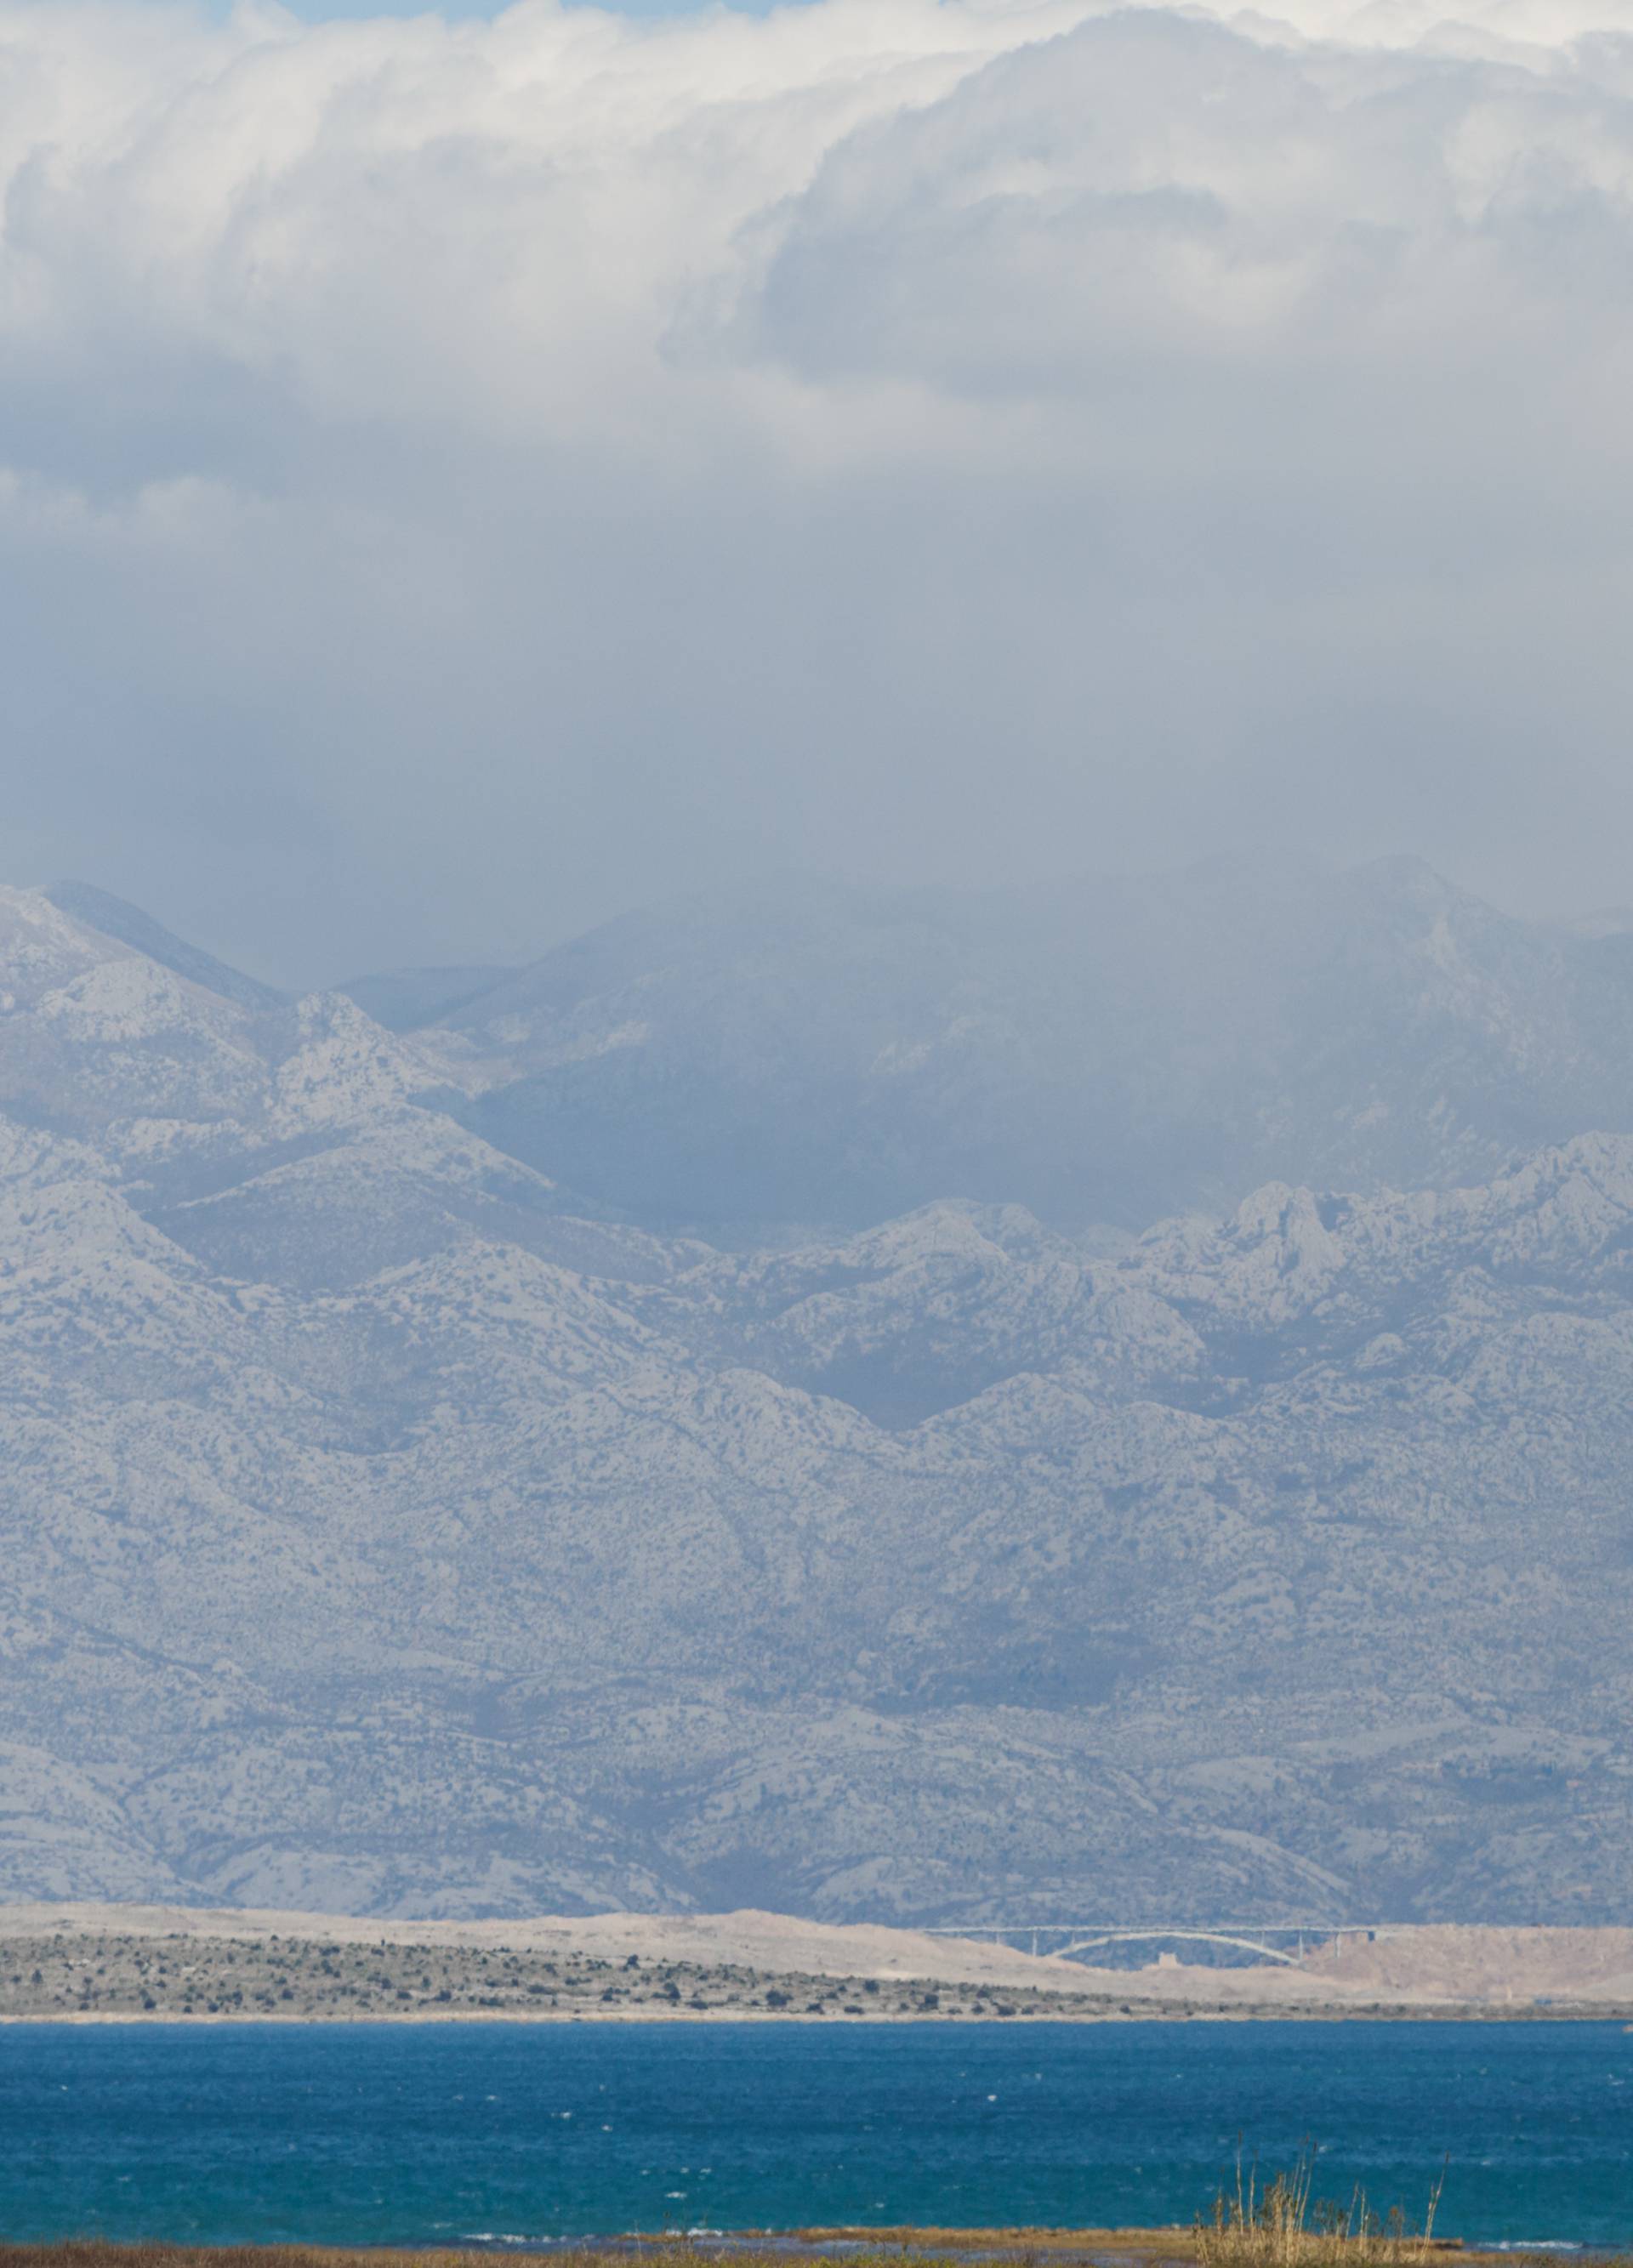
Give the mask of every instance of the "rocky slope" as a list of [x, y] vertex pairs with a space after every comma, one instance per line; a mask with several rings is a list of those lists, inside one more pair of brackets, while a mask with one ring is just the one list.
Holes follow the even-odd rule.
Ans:
[[1016, 1205], [943, 1200], [875, 1227], [743, 1253], [652, 1230], [483, 1138], [477, 1051], [448, 1035], [391, 1034], [339, 994], [287, 1003], [93, 905], [10, 891], [0, 897], [0, 1448], [11, 1548], [0, 1570], [0, 1893], [433, 1915], [763, 1905], [843, 1919], [1289, 1914], [1576, 1920], [1622, 1918], [1633, 1839], [1625, 1631], [1633, 1602], [1633, 1137], [1579, 1131], [1467, 1187], [1340, 1196], [1272, 1184], [1219, 1219], [1170, 1221], [1119, 1245], [1075, 1240]]

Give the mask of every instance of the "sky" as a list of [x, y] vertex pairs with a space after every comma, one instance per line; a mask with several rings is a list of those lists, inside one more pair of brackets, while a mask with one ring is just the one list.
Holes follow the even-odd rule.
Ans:
[[[301, 22], [319, 23], [437, 16], [449, 22], [491, 20], [504, 11], [505, 0], [406, 0], [394, 8], [388, 0], [283, 0], [290, 13]], [[754, 16], [768, 13], [778, 0], [613, 0], [611, 12], [632, 18], [669, 17], [699, 12], [716, 4]], [[238, 0], [210, 0], [208, 13], [216, 22], [230, 18]], [[145, 0], [145, 5], [169, 5], [169, 0]], [[595, 0], [567, 0], [567, 4], [593, 4]], [[807, 4], [809, 0], [792, 0], [792, 4]]]
[[491, 16], [308, 22], [267, 0], [211, 12], [170, 0], [0, 0], [0, 579], [9, 880], [89, 879], [264, 974], [302, 983], [396, 964], [520, 957], [634, 905], [787, 866], [959, 884], [1171, 865], [1223, 848], [1344, 859], [1408, 850], [1521, 912], [1633, 900], [1633, 0], [1290, 0], [1273, 11], [1058, 0], [816, 0], [762, 14], [712, 7], [654, 18], [530, 0]]

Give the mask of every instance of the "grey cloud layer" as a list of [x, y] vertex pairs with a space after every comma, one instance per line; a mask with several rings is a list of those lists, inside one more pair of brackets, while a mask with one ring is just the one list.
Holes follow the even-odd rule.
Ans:
[[1307, 0], [1289, 20], [1084, 6], [831, 0], [763, 21], [722, 15], [655, 26], [528, 1], [490, 25], [415, 20], [311, 28], [268, 6], [214, 27], [181, 10], [3, 5], [0, 585], [12, 628], [13, 814], [25, 868], [87, 867], [253, 961], [299, 924], [314, 977], [350, 961], [518, 949], [669, 886], [794, 857], [915, 875], [1008, 873], [1185, 855], [1228, 837], [1430, 850], [1511, 896], [1617, 895], [1630, 471], [1625, 417], [1633, 275], [1633, 11], [1591, 4], [1346, 10]]

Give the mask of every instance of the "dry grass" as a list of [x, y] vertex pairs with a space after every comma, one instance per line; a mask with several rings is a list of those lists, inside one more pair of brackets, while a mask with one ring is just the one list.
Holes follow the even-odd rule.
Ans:
[[[1397, 2214], [1378, 2219], [1358, 2198], [1341, 2212], [1312, 2200], [1307, 2164], [1260, 2189], [1250, 2173], [1233, 2196], [1221, 2196], [1213, 2217], [1186, 2229], [874, 2229], [800, 2231], [773, 2245], [751, 2237], [728, 2243], [668, 2237], [559, 2249], [531, 2258], [551, 2268], [971, 2268], [972, 2255], [1015, 2268], [1410, 2268], [1430, 2257], [1446, 2268], [1558, 2268], [1555, 2258], [1482, 2254], [1432, 2236], [1432, 2205], [1422, 2229], [1407, 2229]], [[53, 2243], [0, 2245], [0, 2268], [473, 2268], [473, 2250], [346, 2249], [288, 2244], [210, 2247], [86, 2239]], [[1633, 2268], [1633, 2256], [1600, 2261], [1597, 2268]], [[840, 2261], [825, 2247], [848, 2238]]]
[[[345, 2249], [284, 2243], [214, 2247], [85, 2238], [49, 2243], [0, 2243], [0, 2268], [469, 2268], [484, 2255], [477, 2249]], [[532, 2254], [533, 2260], [547, 2259], [550, 2268], [704, 2268], [704, 2264], [721, 2264], [721, 2268], [802, 2268], [797, 2248], [758, 2250], [752, 2244], [711, 2246], [708, 2242], [667, 2236], [629, 2239], [615, 2246], [558, 2248]], [[843, 2268], [904, 2268], [901, 2251], [847, 2250]], [[970, 2268], [927, 2249], [913, 2253], [913, 2268]], [[831, 2264], [806, 2256], [805, 2268], [831, 2268]], [[526, 2259], [526, 2249], [514, 2248]]]
[[1199, 2218], [1193, 2232], [1198, 2268], [1412, 2268], [1446, 2246], [1437, 2244], [1433, 2229], [1443, 2183], [1437, 2182], [1430, 2194], [1422, 2224], [1414, 2228], [1398, 2205], [1378, 2215], [1358, 2188], [1346, 2205], [1313, 2196], [1314, 2152], [1307, 2149], [1290, 2171], [1279, 2173], [1260, 2187], [1256, 2165], [1245, 2171], [1238, 2160], [1234, 2191], [1220, 2191], [1210, 2217]]
[[[381, 2248], [345, 2249], [285, 2243], [212, 2247], [149, 2242], [120, 2242], [88, 2238], [52, 2243], [0, 2245], [0, 2268], [469, 2268], [484, 2255], [479, 2248], [409, 2250]], [[656, 2240], [618, 2246], [550, 2249], [550, 2268], [629, 2268], [638, 2260], [648, 2268], [698, 2268], [702, 2250], [683, 2240]], [[743, 2251], [731, 2255], [735, 2268], [773, 2268], [773, 2256]], [[774, 2256], [774, 2268], [791, 2268], [786, 2256]]]
[[[44, 2245], [0, 2245], [0, 2268], [469, 2268], [484, 2256], [521, 2262], [531, 2268], [706, 2268], [706, 2264], [721, 2264], [721, 2268], [802, 2268], [797, 2249], [758, 2250], [753, 2245], [715, 2245], [679, 2236], [627, 2240], [615, 2245], [562, 2245], [528, 2253], [520, 2245], [499, 2255], [483, 2255], [480, 2250], [400, 2250], [322, 2245], [168, 2245], [159, 2243], [117, 2243], [98, 2235]], [[903, 2268], [903, 2255], [893, 2248], [868, 2252], [846, 2252], [843, 2268]], [[927, 2248], [914, 2251], [914, 2268], [969, 2268], [969, 2261], [955, 2261]], [[824, 2268], [820, 2260], [805, 2254], [805, 2268]]]

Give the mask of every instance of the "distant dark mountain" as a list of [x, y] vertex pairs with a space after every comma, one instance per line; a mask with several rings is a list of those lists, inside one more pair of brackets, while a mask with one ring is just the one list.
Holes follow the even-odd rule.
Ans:
[[48, 902], [75, 920], [129, 946], [148, 959], [247, 1010], [274, 1006], [285, 1002], [289, 996], [227, 965], [203, 950], [181, 939], [138, 908], [90, 884], [68, 880], [50, 886], [43, 894]]
[[1517, 1150], [1592, 1128], [1633, 1130], [1633, 940], [1619, 933], [1581, 936], [1506, 917], [1407, 859], [1335, 873], [1268, 861], [1216, 861], [1179, 875], [976, 893], [780, 882], [773, 888], [627, 917], [547, 955], [446, 1016], [487, 1074], [469, 1121], [495, 1145], [654, 1226], [826, 1222], [859, 1227], [946, 1195], [1026, 1205], [1055, 1226], [1141, 1225], [1167, 1211], [1230, 1204], [1267, 1177], [1355, 1187], [1445, 1185], [1489, 1174]]
[[334, 988], [352, 999], [385, 1028], [396, 1032], [409, 1032], [462, 1010], [516, 973], [505, 965], [392, 969], [351, 979]]

